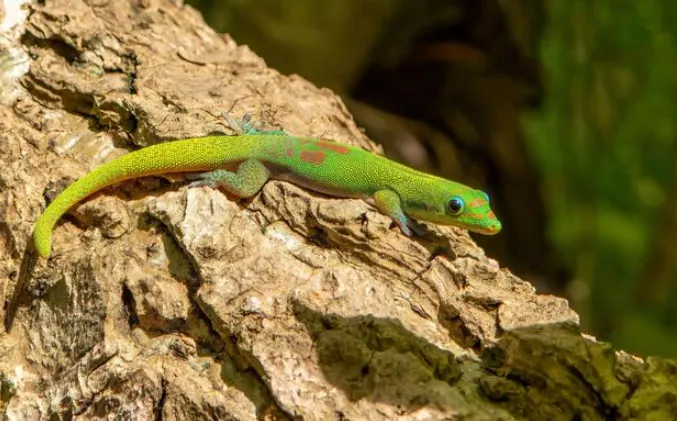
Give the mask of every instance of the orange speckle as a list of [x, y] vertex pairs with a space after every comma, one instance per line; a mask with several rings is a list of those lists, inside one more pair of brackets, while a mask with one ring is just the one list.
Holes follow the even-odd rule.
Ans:
[[301, 151], [299, 158], [303, 161], [312, 164], [318, 165], [322, 164], [326, 156], [324, 152], [320, 151]]
[[322, 140], [315, 142], [316, 146], [335, 152], [339, 154], [346, 154], [350, 152], [349, 148], [343, 145], [334, 142], [329, 140]]
[[473, 208], [483, 205], [486, 201], [483, 199], [476, 199], [468, 203], [468, 207]]
[[288, 148], [286, 152], [286, 156], [290, 158], [294, 156], [294, 149], [292, 148]]
[[495, 215], [492, 210], [487, 213], [487, 217], [493, 219], [495, 219]]

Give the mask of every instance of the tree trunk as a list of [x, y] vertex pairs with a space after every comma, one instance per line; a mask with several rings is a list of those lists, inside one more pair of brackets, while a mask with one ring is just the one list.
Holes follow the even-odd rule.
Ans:
[[335, 95], [298, 78], [279, 75], [248, 49], [212, 31], [194, 10], [169, 0], [45, 1], [30, 5], [26, 18], [2, 34], [0, 129], [0, 252], [5, 258], [0, 269], [0, 291], [5, 295], [5, 332], [0, 333], [0, 409], [7, 419], [113, 419], [352, 420], [672, 419], [675, 413], [677, 363], [664, 360], [635, 358], [578, 332], [578, 317], [561, 298], [536, 294], [533, 288], [484, 255], [465, 231], [428, 225], [436, 235], [410, 239], [401, 235], [388, 218], [363, 201], [328, 198], [284, 182], [270, 181], [254, 199], [238, 202], [216, 190], [191, 188], [156, 177], [119, 184], [77, 206], [56, 228], [51, 260], [36, 260], [30, 248], [31, 228], [47, 201], [71, 181], [128, 150], [171, 139], [234, 131], [220, 114], [251, 114], [254, 119], [301, 136], [320, 136], [375, 150]]

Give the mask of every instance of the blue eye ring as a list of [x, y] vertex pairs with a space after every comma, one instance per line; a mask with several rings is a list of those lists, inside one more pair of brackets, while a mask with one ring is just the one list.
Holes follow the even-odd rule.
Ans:
[[449, 214], [456, 216], [461, 214], [465, 208], [465, 202], [461, 197], [457, 196], [453, 196], [447, 201], [446, 208]]
[[490, 198], [488, 194], [486, 192], [482, 191], [479, 192], [484, 196], [484, 197], [488, 204], [490, 202]]

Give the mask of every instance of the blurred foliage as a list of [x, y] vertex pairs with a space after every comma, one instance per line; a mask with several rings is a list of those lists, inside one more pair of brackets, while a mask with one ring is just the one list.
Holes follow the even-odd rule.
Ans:
[[317, 84], [341, 92], [355, 80], [368, 62], [371, 51], [395, 13], [403, 13], [403, 6], [410, 2], [403, 0], [332, 1], [298, 0], [287, 2], [276, 0], [258, 0], [254, 2], [245, 0], [194, 0], [185, 2], [195, 6], [202, 11], [210, 25], [220, 31], [226, 32], [242, 43], [246, 44], [282, 73], [300, 73]]
[[549, 236], [575, 274], [569, 287], [569, 296], [587, 328], [617, 346], [642, 354], [677, 355], [677, 306], [671, 305], [677, 298], [677, 248], [677, 224], [673, 223], [676, 196], [677, 108], [677, 54], [675, 34], [677, 30], [677, 4], [666, 0], [646, 0], [634, 3], [605, 0], [593, 2], [559, 0], [550, 2], [549, 19], [541, 44], [541, 59], [547, 69], [548, 90], [542, 111], [525, 118], [526, 141], [540, 172], [550, 220]]
[[609, 0], [419, 0], [346, 0], [339, 2], [297, 0], [293, 2], [230, 0], [222, 1], [192, 0], [212, 26], [251, 48], [283, 73], [296, 73], [342, 94], [359, 124], [396, 159], [490, 191], [506, 228], [500, 237], [475, 237], [492, 255], [543, 291], [567, 296], [580, 315], [585, 330], [629, 352], [677, 356], [677, 292], [677, 159], [676, 79], [677, 61], [677, 2], [653, 0], [632, 3]]

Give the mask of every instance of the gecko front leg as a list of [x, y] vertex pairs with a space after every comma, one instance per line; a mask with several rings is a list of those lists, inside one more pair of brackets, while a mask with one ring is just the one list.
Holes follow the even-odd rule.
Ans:
[[424, 235], [424, 230], [422, 226], [414, 221], [407, 217], [402, 209], [400, 197], [394, 191], [384, 189], [376, 192], [373, 196], [377, 208], [383, 213], [391, 217], [395, 223], [399, 226], [403, 234], [409, 237], [412, 237], [412, 231], [419, 236]]

